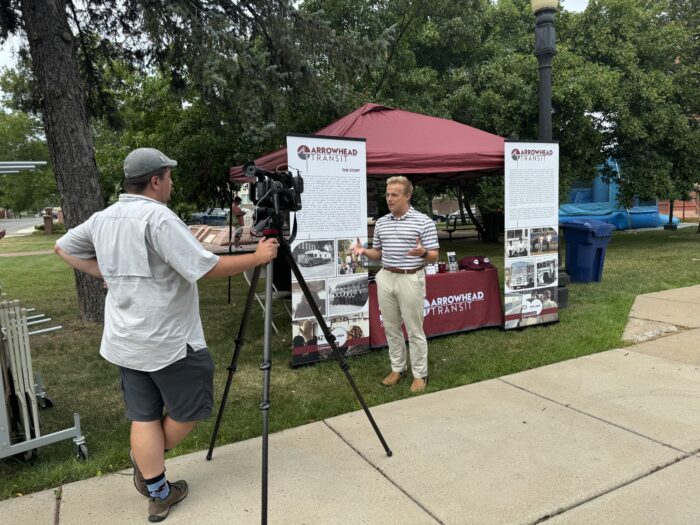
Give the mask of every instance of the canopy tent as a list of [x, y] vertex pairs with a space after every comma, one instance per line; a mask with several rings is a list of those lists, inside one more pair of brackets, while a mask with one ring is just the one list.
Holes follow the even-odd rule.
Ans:
[[[384, 178], [394, 175], [406, 175], [415, 183], [427, 183], [473, 177], [486, 174], [502, 174], [504, 159], [504, 138], [451, 120], [437, 118], [370, 103], [363, 106], [335, 122], [317, 131], [314, 135], [333, 137], [366, 138], [367, 175]], [[269, 170], [287, 169], [287, 150], [284, 148], [254, 160], [257, 166]], [[241, 165], [230, 170], [231, 180], [235, 182], [251, 182], [255, 180], [244, 175]]]

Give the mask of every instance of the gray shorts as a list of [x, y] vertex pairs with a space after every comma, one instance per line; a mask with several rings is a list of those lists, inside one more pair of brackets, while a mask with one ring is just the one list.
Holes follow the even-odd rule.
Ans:
[[167, 409], [168, 415], [174, 420], [180, 422], [190, 422], [204, 419], [211, 415], [213, 403], [213, 378], [214, 364], [210, 354], [206, 348], [196, 351], [192, 350], [188, 344], [186, 357], [175, 362], [162, 369], [152, 372], [146, 372], [120, 367], [122, 389], [127, 411], [127, 419], [144, 422], [159, 420], [163, 417], [163, 406]]

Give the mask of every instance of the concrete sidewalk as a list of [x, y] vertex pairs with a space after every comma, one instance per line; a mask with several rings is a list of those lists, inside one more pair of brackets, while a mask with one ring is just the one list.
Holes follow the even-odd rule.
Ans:
[[[362, 411], [353, 413], [270, 435], [269, 522], [275, 524], [535, 524], [684, 524], [700, 522], [700, 499], [696, 496], [700, 478], [700, 319], [700, 285], [637, 297], [625, 335], [638, 344], [483, 382], [374, 407], [371, 411], [395, 455], [387, 457]], [[204, 451], [167, 461], [170, 479], [186, 478], [190, 485], [189, 497], [173, 509], [166, 523], [179, 524], [260, 523], [260, 438], [216, 448], [212, 462], [204, 461]], [[6, 525], [147, 523], [146, 500], [133, 489], [131, 470], [65, 485], [57, 493], [49, 491], [0, 502], [0, 521]]]

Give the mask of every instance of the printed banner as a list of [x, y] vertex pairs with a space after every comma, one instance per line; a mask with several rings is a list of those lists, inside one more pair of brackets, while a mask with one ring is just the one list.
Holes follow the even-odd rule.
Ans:
[[558, 222], [559, 192], [559, 147], [557, 143], [505, 141], [505, 260], [504, 281], [505, 303], [505, 329], [510, 329], [558, 321], [558, 266], [559, 231]]
[[[358, 240], [362, 243], [367, 242], [367, 203], [366, 144], [363, 139], [343, 139], [318, 136], [293, 136], [287, 136], [288, 164], [290, 171], [299, 171], [304, 180], [304, 191], [302, 195], [302, 210], [296, 213], [297, 235], [291, 246], [292, 254], [328, 327], [336, 338], [337, 345], [346, 356], [369, 352], [368, 259], [354, 255], [351, 248]], [[293, 339], [292, 366], [300, 365], [332, 357], [332, 352], [294, 275], [292, 275], [292, 320]]]
[[[424, 301], [424, 330], [427, 338], [492, 326], [503, 326], [503, 315], [499, 290], [500, 285], [496, 268], [490, 268], [480, 271], [463, 271], [429, 275], [426, 276], [426, 297]], [[371, 337], [370, 344], [372, 348], [388, 346], [377, 299], [376, 283], [370, 283], [370, 317]], [[404, 337], [408, 339], [404, 327]]]

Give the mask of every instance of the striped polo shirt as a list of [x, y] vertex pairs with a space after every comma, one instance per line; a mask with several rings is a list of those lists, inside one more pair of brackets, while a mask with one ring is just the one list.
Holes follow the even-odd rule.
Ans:
[[373, 248], [381, 250], [381, 260], [382, 266], [387, 267], [406, 269], [413, 269], [424, 265], [425, 261], [422, 257], [406, 255], [416, 244], [417, 238], [420, 237], [423, 247], [428, 250], [434, 250], [439, 249], [437, 233], [434, 222], [426, 215], [417, 211], [411, 206], [404, 216], [397, 219], [390, 213], [378, 219], [375, 225], [373, 241]]

